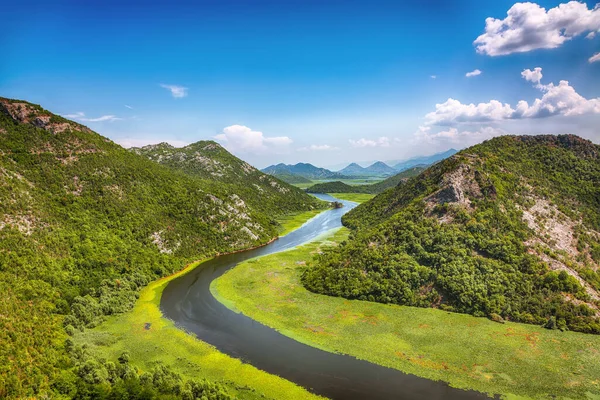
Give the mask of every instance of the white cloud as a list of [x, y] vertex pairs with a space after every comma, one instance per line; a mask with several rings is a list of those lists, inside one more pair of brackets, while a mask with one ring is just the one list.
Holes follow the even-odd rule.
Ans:
[[471, 104], [463, 104], [459, 101], [451, 98], [441, 104], [436, 104], [436, 110], [425, 115], [426, 125], [436, 125], [447, 126], [462, 123], [491, 122], [513, 119], [540, 118], [555, 115], [571, 116], [589, 113], [600, 113], [600, 98], [586, 99], [580, 95], [570, 86], [568, 81], [561, 80], [557, 86], [552, 83], [545, 85], [541, 84], [542, 69], [538, 67], [533, 70], [524, 70], [521, 74], [523, 78], [532, 83], [536, 83], [535, 87], [544, 92], [543, 97], [534, 100], [531, 106], [524, 100], [519, 101], [514, 109], [510, 104], [503, 104], [497, 100], [492, 100], [487, 103]]
[[483, 72], [478, 69], [476, 69], [470, 72], [468, 72], [464, 75], [467, 77], [472, 77], [480, 75]]
[[495, 99], [487, 103], [471, 104], [463, 104], [458, 100], [450, 98], [446, 102], [436, 105], [436, 110], [425, 115], [427, 125], [450, 125], [458, 123], [481, 122], [486, 122], [511, 118], [514, 113], [514, 111], [509, 104], [503, 104]]
[[471, 131], [466, 130], [460, 131], [456, 127], [451, 127], [446, 130], [432, 132], [431, 128], [426, 126], [420, 126], [414, 136], [417, 141], [433, 144], [443, 144], [452, 145], [469, 146], [497, 136], [503, 135], [507, 133], [501, 129], [490, 127], [484, 127]]
[[576, 1], [571, 1], [547, 10], [535, 3], [516, 3], [508, 10], [506, 19], [498, 19], [490, 17], [486, 19], [485, 32], [474, 41], [477, 53], [495, 56], [531, 51], [537, 49], [549, 49], [556, 48], [572, 38], [591, 31], [598, 31], [600, 27], [600, 8], [596, 6], [589, 10], [586, 4]]
[[188, 92], [188, 88], [182, 86], [174, 85], [160, 84], [161, 87], [170, 91], [172, 96], [175, 98], [182, 98], [187, 96]]
[[591, 32], [586, 35], [586, 39], [589, 39], [590, 40], [595, 38], [596, 34], [596, 32], [592, 32], [594, 31]]
[[125, 107], [129, 109], [133, 109], [134, 108], [128, 105], [124, 105]]
[[600, 52], [597, 52], [599, 53], [595, 53], [592, 57], [591, 56], [588, 60], [589, 63], [592, 63], [600, 61]]
[[95, 118], [87, 118], [83, 112], [76, 112], [78, 113], [62, 115], [63, 117], [80, 121], [85, 122], [102, 122], [106, 121], [111, 122], [123, 119], [112, 115], [106, 115]]
[[374, 140], [362, 138], [358, 140], [354, 140], [350, 139], [349, 141], [352, 147], [358, 148], [371, 147], [390, 147], [390, 141], [388, 137], [379, 137], [378, 139]]
[[292, 139], [286, 136], [274, 137], [265, 137], [261, 131], [254, 131], [248, 127], [240, 125], [232, 125], [223, 129], [223, 133], [217, 135], [213, 138], [223, 143], [226, 148], [235, 153], [244, 154], [242, 153], [264, 154], [271, 152], [277, 153], [286, 152], [290, 144], [293, 142]]
[[305, 147], [298, 148], [298, 151], [323, 151], [336, 150], [339, 148], [334, 146], [326, 145], [313, 145], [315, 144]]
[[69, 114], [63, 114], [62, 116], [66, 118], [73, 119], [77, 119], [85, 117], [85, 114], [82, 112], [75, 112], [77, 113]]
[[543, 78], [542, 70], [543, 69], [539, 67], [535, 67], [533, 71], [529, 69], [525, 69], [525, 70], [521, 72], [521, 75], [525, 80], [539, 85], [542, 78]]
[[431, 79], [435, 79], [438, 77], [435, 75], [431, 75], [430, 77]]

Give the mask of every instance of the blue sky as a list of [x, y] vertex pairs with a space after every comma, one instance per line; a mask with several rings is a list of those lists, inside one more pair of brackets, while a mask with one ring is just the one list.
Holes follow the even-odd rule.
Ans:
[[[0, 11], [3, 23], [0, 33], [0, 96], [24, 99], [81, 122], [126, 147], [168, 141], [177, 145], [215, 138], [239, 156], [260, 167], [273, 163], [306, 161], [325, 166], [353, 161], [390, 160], [468, 146], [498, 134], [575, 133], [600, 143], [600, 60], [593, 58], [600, 50], [600, 12], [593, 3], [541, 1], [525, 7], [512, 1], [387, 1], [305, 1], [294, 1], [118, 2], [5, 2]], [[486, 28], [487, 17], [496, 18], [503, 29]]]

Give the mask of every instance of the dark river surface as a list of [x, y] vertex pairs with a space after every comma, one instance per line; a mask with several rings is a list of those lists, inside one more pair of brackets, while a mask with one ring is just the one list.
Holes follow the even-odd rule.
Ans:
[[[348, 356], [327, 352], [296, 341], [244, 315], [233, 312], [214, 298], [209, 289], [211, 282], [242, 261], [292, 248], [307, 242], [330, 230], [341, 226], [341, 216], [356, 206], [354, 202], [342, 201], [344, 207], [323, 212], [309, 221], [300, 228], [266, 246], [238, 253], [220, 256], [203, 263], [189, 273], [171, 281], [164, 290], [159, 306], [164, 316], [172, 320], [181, 328], [196, 335], [199, 339], [215, 346], [219, 351], [242, 360], [262, 370], [282, 377], [306, 388], [312, 392], [333, 399], [482, 399], [487, 397], [480, 393], [455, 389], [442, 382], [432, 381]], [[329, 195], [317, 195], [322, 199], [330, 201], [336, 200]]]

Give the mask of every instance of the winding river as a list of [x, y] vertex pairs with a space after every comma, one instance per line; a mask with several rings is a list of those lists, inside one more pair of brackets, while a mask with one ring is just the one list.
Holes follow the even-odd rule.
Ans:
[[[196, 335], [199, 339], [215, 346], [219, 351], [247, 362], [262, 370], [282, 377], [306, 388], [314, 393], [333, 399], [480, 399], [486, 397], [480, 393], [455, 389], [442, 382], [429, 380], [344, 355], [327, 352], [296, 341], [244, 315], [233, 312], [216, 300], [210, 292], [211, 282], [239, 263], [248, 259], [278, 252], [301, 245], [341, 225], [341, 216], [358, 204], [339, 200], [344, 204], [344, 208], [328, 210], [318, 215], [293, 232], [263, 247], [238, 253], [220, 256], [203, 263], [192, 271], [170, 282], [164, 290], [160, 304], [163, 315], [172, 320], [181, 328]], [[330, 201], [337, 200], [327, 195], [318, 195], [319, 198]]]

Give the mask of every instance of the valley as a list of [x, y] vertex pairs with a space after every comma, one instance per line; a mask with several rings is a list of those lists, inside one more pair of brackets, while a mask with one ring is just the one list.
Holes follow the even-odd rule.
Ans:
[[[34, 104], [2, 98], [0, 104], [3, 214], [0, 230], [0, 285], [6, 294], [1, 303], [4, 347], [0, 372], [0, 394], [10, 399], [50, 392], [72, 399], [147, 391], [152, 396], [193, 393], [212, 399], [251, 398], [391, 398], [393, 392], [404, 398], [483, 398], [487, 396], [583, 398], [600, 394], [598, 379], [598, 252], [599, 146], [573, 136], [501, 137], [467, 149], [427, 167], [415, 166], [384, 179], [365, 177], [323, 182], [324, 170], [316, 170], [307, 192], [327, 192], [335, 196], [313, 195], [254, 168], [212, 141], [202, 141], [179, 148], [164, 143], [126, 150], [81, 125], [55, 115]], [[27, 337], [40, 320], [45, 328]], [[345, 207], [327, 210], [337, 198]], [[546, 168], [549, 158], [555, 161], [553, 171]], [[525, 164], [516, 154], [529, 154]]]

